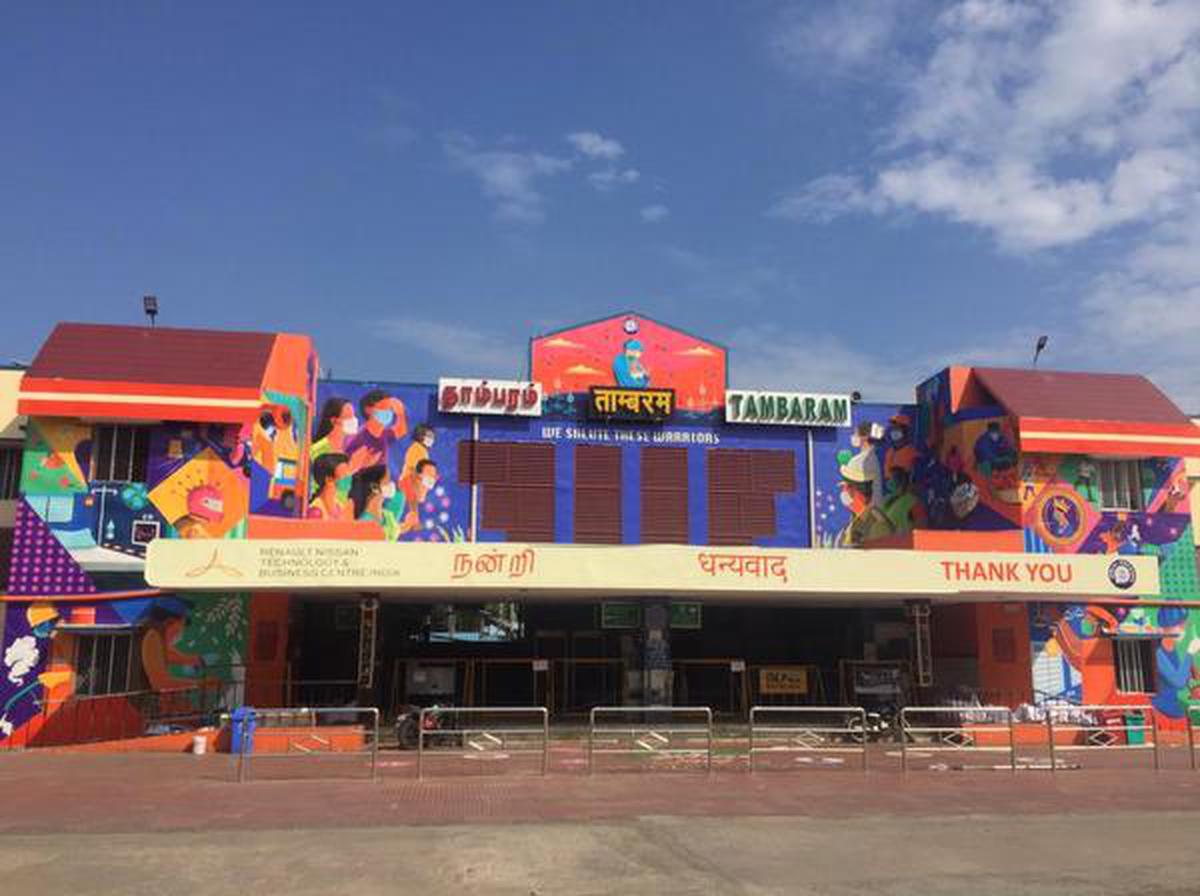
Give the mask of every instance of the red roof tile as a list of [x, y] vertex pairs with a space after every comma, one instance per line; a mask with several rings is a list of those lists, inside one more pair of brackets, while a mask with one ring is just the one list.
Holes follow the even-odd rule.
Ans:
[[1145, 376], [1130, 374], [1091, 373], [975, 367], [972, 371], [979, 381], [1010, 414], [1021, 417], [1086, 421], [1104, 421], [1157, 424], [1190, 424], [1190, 419], [1156, 386]]
[[60, 323], [55, 328], [25, 374], [32, 378], [83, 380], [148, 384], [170, 384], [257, 389], [261, 385], [276, 335], [268, 333], [72, 323]]

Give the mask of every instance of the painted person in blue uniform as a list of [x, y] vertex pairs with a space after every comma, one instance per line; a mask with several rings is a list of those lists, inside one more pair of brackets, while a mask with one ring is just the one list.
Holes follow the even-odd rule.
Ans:
[[615, 381], [618, 386], [633, 388], [647, 388], [650, 383], [650, 374], [642, 363], [643, 346], [639, 339], [629, 339], [624, 344], [621, 351], [614, 359], [612, 367]]
[[1157, 688], [1152, 704], [1157, 711], [1168, 718], [1179, 719], [1185, 714], [1185, 704], [1180, 698], [1180, 693], [1187, 693], [1191, 684], [1194, 655], [1200, 651], [1200, 640], [1193, 638], [1191, 644], [1182, 644], [1183, 635], [1187, 620], [1187, 610], [1180, 607], [1167, 606], [1158, 609], [1158, 627], [1164, 632], [1156, 653]]

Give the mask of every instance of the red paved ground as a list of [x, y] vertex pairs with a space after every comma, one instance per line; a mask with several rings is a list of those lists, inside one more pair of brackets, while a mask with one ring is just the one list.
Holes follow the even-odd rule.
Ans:
[[0, 753], [0, 789], [6, 810], [0, 817], [0, 834], [10, 833], [257, 829], [614, 819], [642, 816], [810, 816], [835, 818], [878, 815], [1031, 814], [1131, 811], [1194, 811], [1200, 804], [1200, 772], [1189, 772], [1176, 754], [1158, 774], [1148, 768], [1145, 755], [1104, 756], [1106, 762], [1123, 762], [1128, 766], [1067, 771], [924, 771], [901, 775], [894, 757], [872, 756], [873, 769], [865, 774], [847, 767], [747, 774], [743, 762], [725, 759], [711, 775], [693, 771], [585, 774], [581, 751], [556, 750], [552, 774], [545, 778], [496, 762], [454, 762], [473, 773], [447, 777], [448, 765], [428, 764], [427, 772], [444, 775], [416, 782], [413, 754], [381, 753], [378, 781], [372, 782], [359, 756], [253, 760], [249, 783], [235, 783], [235, 763], [226, 755], [90, 755], [59, 753]]

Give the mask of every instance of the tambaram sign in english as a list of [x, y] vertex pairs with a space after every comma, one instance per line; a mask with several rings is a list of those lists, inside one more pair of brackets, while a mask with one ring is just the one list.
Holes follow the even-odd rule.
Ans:
[[725, 418], [728, 423], [751, 424], [767, 424], [838, 427], [851, 425], [851, 398], [847, 395], [737, 390], [726, 390]]

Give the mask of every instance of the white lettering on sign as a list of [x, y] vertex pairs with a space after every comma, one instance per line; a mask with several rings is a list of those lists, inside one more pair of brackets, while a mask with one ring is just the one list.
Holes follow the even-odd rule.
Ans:
[[440, 378], [438, 388], [438, 411], [446, 413], [485, 414], [517, 416], [541, 416], [543, 393], [541, 383], [522, 381]]
[[851, 425], [851, 396], [845, 395], [739, 390], [726, 390], [725, 420], [730, 423], [842, 427]]
[[720, 445], [720, 434], [711, 431], [695, 429], [647, 430], [643, 428], [623, 428], [565, 425], [546, 425], [541, 428], [541, 439], [589, 442], [683, 445]]

